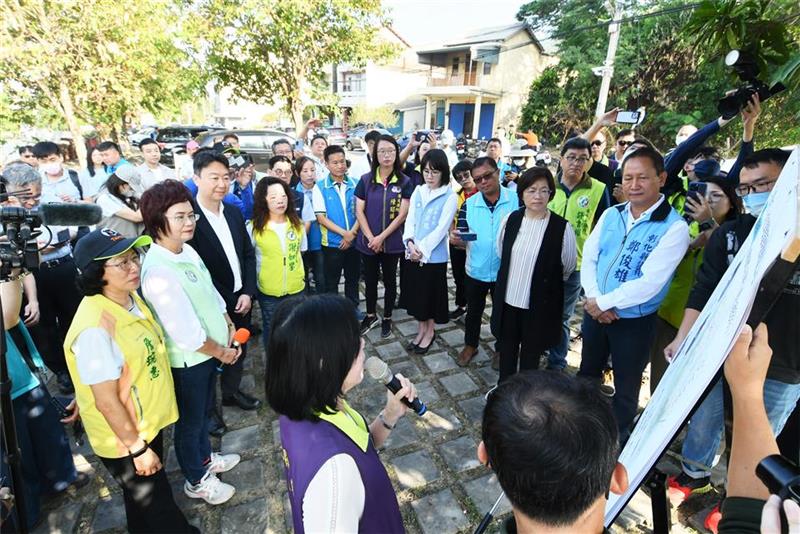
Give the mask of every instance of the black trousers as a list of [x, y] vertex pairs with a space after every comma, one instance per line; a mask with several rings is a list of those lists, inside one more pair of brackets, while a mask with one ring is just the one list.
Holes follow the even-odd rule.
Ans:
[[63, 344], [70, 325], [82, 298], [77, 289], [75, 281], [77, 270], [74, 261], [70, 255], [63, 263], [50, 267], [43, 266], [34, 271], [40, 310], [40, 322], [30, 331], [44, 362], [50, 370], [58, 374], [67, 372]]
[[538, 369], [540, 358], [544, 350], [537, 346], [534, 332], [529, 326], [527, 318], [531, 311], [515, 307], [505, 303], [495, 303], [496, 306], [503, 306], [501, 334], [498, 344], [500, 354], [499, 367], [499, 383], [516, 373], [519, 366], [519, 371], [534, 369]]
[[485, 309], [487, 294], [494, 296], [495, 282], [485, 282], [477, 280], [465, 275], [466, 310], [465, 323], [465, 345], [474, 347], [478, 346], [483, 313]]
[[383, 317], [391, 318], [395, 303], [397, 291], [397, 269], [401, 254], [380, 253], [372, 255], [362, 254], [362, 260], [364, 265], [365, 283], [366, 311], [368, 315], [374, 315], [376, 311], [379, 270], [382, 274], [384, 289], [384, 296]]
[[[239, 389], [242, 378], [244, 361], [247, 355], [248, 342], [241, 347], [242, 351], [240, 357], [235, 364], [223, 365], [223, 371], [221, 374], [221, 390], [223, 398], [230, 397], [234, 395]], [[250, 330], [252, 326], [251, 321], [251, 317], [252, 309], [245, 314], [238, 314], [229, 308], [228, 313], [236, 329], [243, 328]], [[242, 294], [239, 291], [237, 298]], [[255, 304], [255, 298], [252, 303]]]
[[456, 287], [455, 302], [456, 306], [461, 307], [465, 307], [467, 303], [465, 289], [465, 282], [466, 272], [465, 268], [466, 262], [466, 250], [449, 245], [450, 254], [451, 268], [454, 281]]
[[[137, 475], [133, 461], [131, 457], [115, 458], [99, 458], [122, 489], [126, 513], [128, 531], [132, 533], [192, 533], [198, 531], [189, 524], [184, 515], [175, 502], [164, 468], [150, 476]], [[163, 464], [167, 464], [163, 456], [163, 436], [160, 432], [150, 444], [150, 448], [158, 455]]]
[[345, 296], [358, 308], [359, 303], [358, 286], [360, 271], [361, 254], [351, 245], [349, 249], [344, 250], [334, 247], [322, 246], [323, 254], [325, 275], [326, 293], [338, 294], [338, 284], [343, 272], [344, 273], [345, 283]]

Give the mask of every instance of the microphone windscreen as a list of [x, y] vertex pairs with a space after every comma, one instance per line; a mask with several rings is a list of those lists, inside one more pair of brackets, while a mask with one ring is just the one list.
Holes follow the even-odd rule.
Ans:
[[249, 330], [245, 328], [240, 328], [234, 333], [233, 340], [241, 345], [245, 344], [248, 341], [251, 334]]
[[391, 371], [386, 363], [376, 357], [369, 357], [365, 363], [365, 368], [367, 372], [371, 377], [384, 383], [390, 381], [392, 376]]
[[48, 225], [65, 226], [88, 226], [98, 224], [102, 218], [102, 210], [99, 205], [83, 203], [49, 203], [42, 204], [37, 208], [40, 216], [44, 224]]

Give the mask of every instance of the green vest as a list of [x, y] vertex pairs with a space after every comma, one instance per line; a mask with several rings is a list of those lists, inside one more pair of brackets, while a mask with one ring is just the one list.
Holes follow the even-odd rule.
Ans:
[[[658, 310], [658, 316], [676, 328], [680, 327], [690, 292], [694, 284], [696, 274], [702, 262], [703, 249], [689, 249], [682, 260], [677, 266], [667, 294]], [[683, 215], [687, 196], [681, 191], [675, 193], [669, 197], [669, 203], [679, 214]], [[700, 233], [699, 226], [696, 221], [692, 221], [689, 225], [690, 240], [694, 240]]]
[[562, 187], [557, 186], [554, 198], [548, 204], [549, 209], [566, 219], [572, 226], [576, 237], [577, 249], [577, 263], [576, 270], [579, 271], [581, 267], [583, 246], [592, 229], [595, 214], [605, 191], [605, 185], [598, 180], [588, 177], [588, 182], [584, 180], [578, 184], [568, 197]]
[[[182, 289], [190, 301], [192, 308], [208, 338], [224, 346], [228, 344], [228, 326], [223, 313], [220, 309], [220, 304], [209, 272], [202, 261], [199, 267], [190, 262], [175, 261], [165, 254], [172, 254], [160, 247], [152, 246], [146, 255], [142, 267], [142, 280], [146, 279], [149, 270], [156, 266], [166, 267], [174, 271], [177, 276]], [[196, 351], [186, 351], [177, 346], [164, 327], [166, 335], [166, 344], [171, 368], [190, 367], [204, 362], [212, 357]], [[165, 321], [162, 317], [157, 317], [159, 323], [163, 326]]]
[[278, 297], [295, 294], [303, 290], [305, 286], [305, 271], [300, 248], [304, 231], [302, 227], [295, 227], [288, 223], [286, 234], [286, 250], [282, 249], [281, 242], [276, 233], [271, 229], [268, 222], [263, 232], [254, 231], [254, 239], [258, 270], [258, 288], [261, 293], [269, 296]]

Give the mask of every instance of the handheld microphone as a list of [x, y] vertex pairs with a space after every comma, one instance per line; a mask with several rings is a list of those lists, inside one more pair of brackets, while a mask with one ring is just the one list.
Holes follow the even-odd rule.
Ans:
[[80, 203], [48, 203], [39, 205], [35, 210], [41, 218], [43, 223], [47, 225], [62, 226], [89, 226], [97, 224], [102, 220], [102, 210], [100, 206], [94, 204]]
[[[248, 341], [251, 334], [249, 330], [245, 328], [239, 328], [234, 334], [232, 344], [232, 348], [237, 348], [244, 344]], [[216, 369], [220, 374], [223, 370], [224, 363], [220, 362]]]
[[[365, 368], [370, 376], [374, 379], [381, 381], [392, 393], [397, 393], [402, 387], [400, 380], [394, 375], [386, 363], [376, 357], [369, 357], [365, 363]], [[404, 404], [412, 409], [417, 415], [422, 416], [427, 412], [427, 407], [419, 398], [415, 398], [413, 401], [409, 401], [405, 396], [401, 400]]]

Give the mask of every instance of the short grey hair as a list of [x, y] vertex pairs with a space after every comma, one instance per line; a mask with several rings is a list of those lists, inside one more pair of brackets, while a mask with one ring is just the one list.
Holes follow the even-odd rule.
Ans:
[[32, 184], [41, 184], [41, 176], [39, 172], [29, 164], [22, 161], [14, 161], [5, 166], [2, 172], [3, 181], [8, 185], [11, 185], [17, 188], [21, 188], [26, 187]]

